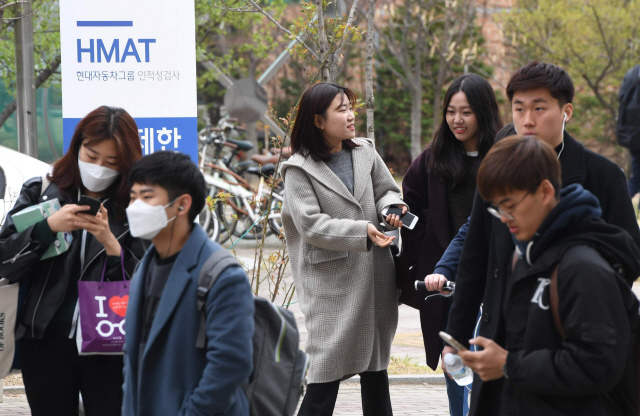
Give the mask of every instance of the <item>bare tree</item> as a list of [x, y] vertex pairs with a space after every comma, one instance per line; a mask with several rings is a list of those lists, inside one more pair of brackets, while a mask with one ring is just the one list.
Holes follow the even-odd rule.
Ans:
[[[464, 47], [462, 41], [471, 34], [475, 9], [472, 0], [407, 0], [398, 6], [395, 0], [384, 0], [383, 9], [388, 19], [384, 28], [377, 28], [384, 42], [377, 49], [377, 55], [385, 66], [400, 80], [411, 96], [411, 158], [415, 159], [422, 150], [422, 130], [423, 78], [433, 80], [434, 96], [434, 120], [439, 119], [441, 95], [447, 77], [453, 73], [452, 63], [455, 57], [462, 64], [474, 58], [477, 45]], [[393, 62], [388, 56], [393, 57]]]
[[214, 0], [213, 4], [230, 11], [242, 13], [261, 13], [286, 34], [296, 39], [299, 43], [292, 52], [301, 56], [309, 53], [318, 64], [320, 77], [323, 82], [335, 82], [339, 69], [338, 65], [341, 59], [343, 49], [348, 43], [360, 40], [362, 36], [359, 30], [352, 25], [358, 8], [359, 0], [354, 0], [345, 23], [342, 23], [343, 19], [337, 16], [333, 19], [325, 19], [324, 11], [327, 6], [327, 0], [313, 0], [313, 4], [303, 3], [303, 11], [306, 16], [305, 20], [294, 23], [293, 30], [288, 30], [254, 0], [245, 0], [240, 6], [232, 7], [229, 0]]

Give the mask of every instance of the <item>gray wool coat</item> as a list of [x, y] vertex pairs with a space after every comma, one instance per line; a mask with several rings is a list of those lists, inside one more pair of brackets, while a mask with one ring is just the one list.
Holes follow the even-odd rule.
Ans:
[[367, 227], [369, 222], [379, 227], [382, 209], [394, 204], [404, 205], [398, 186], [369, 139], [354, 139], [361, 146], [352, 149], [354, 177], [354, 195], [350, 193], [342, 182], [324, 162], [317, 162], [296, 153], [282, 167], [286, 191], [282, 211], [283, 224], [296, 290], [308, 333], [305, 349], [311, 359], [307, 383], [325, 383], [367, 371], [385, 370], [389, 364], [391, 344], [397, 327], [398, 313], [394, 265], [389, 247], [380, 248], [368, 242]]

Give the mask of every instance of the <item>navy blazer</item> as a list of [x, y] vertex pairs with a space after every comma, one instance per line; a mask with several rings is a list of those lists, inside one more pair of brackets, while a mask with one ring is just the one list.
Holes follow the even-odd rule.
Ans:
[[230, 267], [222, 273], [209, 293], [206, 304], [206, 349], [196, 349], [200, 318], [197, 308], [197, 284], [201, 268], [212, 253], [223, 248], [208, 239], [207, 233], [196, 223], [192, 233], [176, 259], [161, 297], [145, 348], [140, 357], [139, 348], [142, 326], [142, 311], [145, 275], [154, 251], [151, 247], [145, 255], [131, 285], [126, 320], [126, 335], [124, 352], [123, 416], [161, 415], [221, 415], [234, 416], [249, 415], [249, 405], [241, 385], [247, 381], [252, 370], [252, 342], [254, 326], [254, 301], [248, 279], [241, 267]]

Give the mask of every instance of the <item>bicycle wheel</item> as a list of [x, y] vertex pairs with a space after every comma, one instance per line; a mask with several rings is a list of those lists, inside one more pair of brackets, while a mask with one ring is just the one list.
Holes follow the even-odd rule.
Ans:
[[273, 198], [270, 205], [269, 224], [274, 233], [278, 236], [284, 233], [282, 222], [282, 217], [281, 215], [284, 190], [274, 190]]
[[207, 232], [209, 239], [214, 242], [218, 240], [220, 232], [220, 224], [216, 219], [207, 205], [205, 205], [203, 209], [199, 215], [199, 223], [203, 229]]

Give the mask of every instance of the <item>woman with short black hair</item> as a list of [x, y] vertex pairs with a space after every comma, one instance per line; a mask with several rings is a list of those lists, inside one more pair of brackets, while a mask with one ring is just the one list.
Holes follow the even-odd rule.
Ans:
[[282, 166], [286, 189], [282, 213], [283, 224], [297, 293], [308, 333], [305, 349], [310, 359], [307, 391], [298, 414], [302, 416], [332, 415], [341, 380], [355, 374], [361, 375], [363, 412], [364, 416], [379, 415], [392, 415], [387, 372], [398, 316], [394, 264], [388, 245], [393, 241], [376, 227], [384, 219], [391, 228], [403, 225], [395, 214], [382, 218], [384, 209], [393, 205], [406, 209], [395, 181], [375, 149], [373, 141], [363, 138], [355, 138], [354, 93], [346, 87], [328, 83], [319, 83], [306, 90], [301, 98], [291, 137], [293, 156]]
[[[125, 210], [128, 205], [130, 187], [126, 178], [134, 162], [141, 158], [141, 145], [136, 123], [124, 109], [102, 106], [91, 112], [78, 123], [69, 148], [63, 157], [54, 164], [53, 171], [46, 179], [38, 177], [26, 181], [17, 200], [0, 231], [0, 275], [13, 282], [20, 281], [20, 290], [27, 289], [21, 312], [16, 323], [16, 339], [21, 338], [22, 375], [32, 415], [77, 415], [81, 391], [86, 416], [102, 415], [109, 416], [120, 414], [122, 401], [123, 365], [122, 355], [78, 355], [76, 337], [78, 314], [78, 281], [100, 281], [102, 276], [107, 280], [123, 280], [123, 269], [128, 279], [144, 253], [140, 240], [130, 237]], [[59, 200], [61, 207], [57, 212], [21, 232], [17, 231], [11, 216], [24, 209], [55, 198]], [[73, 238], [68, 251], [44, 260], [39, 259], [56, 238], [58, 232], [70, 232]], [[82, 194], [100, 200], [100, 209], [96, 216], [82, 213], [91, 207], [77, 204]]]

